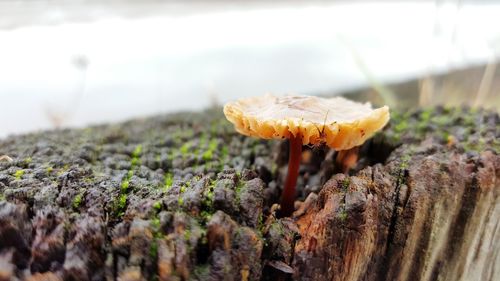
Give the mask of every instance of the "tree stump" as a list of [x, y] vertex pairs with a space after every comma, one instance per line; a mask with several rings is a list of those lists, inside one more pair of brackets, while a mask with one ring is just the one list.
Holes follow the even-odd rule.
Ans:
[[61, 130], [10, 137], [0, 141], [0, 155], [7, 155], [0, 162], [0, 280], [500, 280], [500, 117], [496, 113], [480, 110], [439, 107], [393, 115], [390, 125], [361, 148], [359, 162], [349, 175], [334, 174], [335, 153], [324, 148], [305, 149], [298, 185], [298, 199], [294, 216], [290, 218], [276, 218], [275, 214], [286, 169], [287, 146], [281, 142], [256, 140], [238, 135], [220, 114], [220, 110], [169, 115], [81, 129]]

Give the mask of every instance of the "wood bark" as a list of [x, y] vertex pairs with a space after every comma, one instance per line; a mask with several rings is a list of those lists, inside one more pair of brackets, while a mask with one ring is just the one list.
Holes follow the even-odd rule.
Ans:
[[0, 141], [0, 155], [9, 155], [0, 162], [0, 280], [342, 280], [346, 281], [369, 280], [500, 280], [500, 117], [495, 112], [437, 108], [392, 115], [391, 125], [360, 148], [358, 165], [348, 175], [335, 173], [335, 153], [324, 148], [304, 148], [297, 189], [298, 193], [294, 215], [288, 218], [277, 218], [276, 212], [287, 169], [287, 143], [252, 139], [238, 135], [217, 111], [163, 116], [77, 130], [51, 131], [11, 137]]
[[500, 276], [500, 197], [500, 157], [489, 151], [472, 156], [437, 146], [421, 146], [403, 161], [401, 154], [408, 153], [408, 147], [402, 147], [391, 157], [386, 165], [377, 165], [365, 169], [355, 176], [336, 175], [326, 183], [319, 195], [314, 206], [296, 220], [301, 238], [296, 243], [294, 250], [294, 266], [297, 270], [296, 279], [305, 280], [497, 280]]

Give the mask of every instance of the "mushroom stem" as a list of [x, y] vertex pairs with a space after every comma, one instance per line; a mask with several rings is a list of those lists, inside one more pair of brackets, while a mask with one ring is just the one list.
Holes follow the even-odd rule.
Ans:
[[336, 166], [335, 172], [341, 172], [345, 174], [346, 174], [350, 171], [349, 170], [356, 166], [359, 155], [359, 152], [360, 146], [358, 146], [347, 150], [343, 150], [339, 151], [336, 160], [337, 168]]
[[289, 154], [288, 171], [286, 179], [284, 188], [282, 193], [280, 213], [280, 216], [284, 217], [291, 216], [294, 210], [294, 205], [296, 194], [296, 186], [297, 180], [299, 173], [299, 168], [301, 159], [302, 145], [302, 137], [299, 133], [295, 136], [291, 136], [289, 139]]

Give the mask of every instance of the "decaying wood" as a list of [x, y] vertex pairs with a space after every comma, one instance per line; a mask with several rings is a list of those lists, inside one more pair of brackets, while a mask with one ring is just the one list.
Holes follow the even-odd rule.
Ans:
[[0, 141], [0, 154], [8, 154], [13, 161], [0, 161], [0, 280], [354, 280], [500, 280], [500, 117], [495, 113], [458, 108], [454, 109], [437, 108], [431, 110], [393, 115], [390, 127], [361, 147], [358, 164], [349, 175], [335, 174], [335, 153], [318, 148], [306, 149], [298, 183], [299, 194], [294, 217], [277, 219], [275, 213], [286, 170], [287, 144], [257, 140], [240, 136], [220, 117], [212, 112], [167, 116], [78, 130], [66, 130], [11, 137]]
[[489, 151], [474, 156], [443, 150], [439, 147], [429, 146], [413, 152], [405, 164], [396, 159], [398, 152], [403, 153], [404, 147], [399, 150], [385, 166], [379, 165], [365, 169], [355, 176], [336, 175], [326, 183], [317, 200], [317, 204], [297, 220], [301, 237], [295, 245], [294, 265], [297, 269], [297, 279], [306, 280], [495, 280], [500, 277], [500, 196], [500, 157]]

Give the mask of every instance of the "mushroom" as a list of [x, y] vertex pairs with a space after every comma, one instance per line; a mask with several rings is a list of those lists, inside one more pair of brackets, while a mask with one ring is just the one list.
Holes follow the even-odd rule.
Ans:
[[280, 215], [289, 216], [293, 213], [296, 193], [295, 189], [298, 175], [302, 149], [302, 145], [320, 145], [324, 144], [338, 151], [348, 150], [362, 144], [377, 131], [384, 127], [389, 119], [389, 108], [386, 106], [372, 110], [371, 104], [354, 102], [341, 97], [323, 98], [313, 96], [291, 95], [279, 97], [268, 94], [264, 96], [247, 98], [227, 103], [224, 107], [224, 113], [227, 119], [234, 124], [236, 131], [244, 135], [267, 139], [289, 139], [290, 150], [289, 155], [288, 172], [282, 194], [281, 201]]

